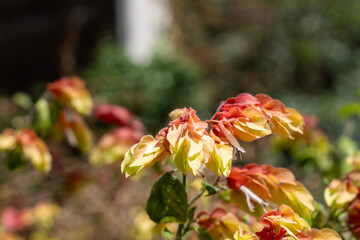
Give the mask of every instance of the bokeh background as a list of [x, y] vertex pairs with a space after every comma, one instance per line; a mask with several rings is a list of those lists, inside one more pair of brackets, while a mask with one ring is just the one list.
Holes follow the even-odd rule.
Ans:
[[[172, 0], [62, 0], [1, 0], [0, 8], [0, 129], [21, 125], [18, 116], [27, 112], [16, 104], [15, 92], [25, 92], [35, 102], [46, 88], [46, 84], [66, 75], [78, 75], [84, 79], [96, 102], [118, 104], [131, 110], [141, 119], [149, 133], [156, 134], [168, 121], [167, 115], [172, 109], [185, 106], [194, 108], [202, 119], [210, 119], [221, 101], [243, 92], [267, 94], [298, 110], [306, 117], [309, 134], [291, 143], [271, 137], [244, 145], [248, 151], [241, 164], [251, 162], [268, 163], [289, 168], [314, 194], [318, 201], [322, 202], [322, 189], [329, 180], [342, 174], [345, 157], [356, 152], [360, 135], [357, 127], [359, 107], [360, 59], [360, 2], [356, 0], [308, 0], [252, 0]], [[133, 221], [143, 223], [141, 213], [155, 175], [146, 173], [138, 182], [124, 179], [117, 164], [96, 168], [88, 164], [87, 156], [49, 139], [48, 144], [54, 156], [53, 169], [49, 174], [38, 173], [30, 167], [12, 171], [0, 168], [0, 208], [11, 206], [20, 209], [35, 206], [38, 202], [49, 201], [58, 204], [61, 209], [53, 226], [45, 229], [32, 227], [19, 232], [26, 239], [51, 239], [87, 239], [151, 239], [149, 234], [141, 235], [144, 227], [138, 227]], [[90, 121], [94, 129], [96, 141], [107, 128]], [[33, 231], [43, 232], [34, 237]]]

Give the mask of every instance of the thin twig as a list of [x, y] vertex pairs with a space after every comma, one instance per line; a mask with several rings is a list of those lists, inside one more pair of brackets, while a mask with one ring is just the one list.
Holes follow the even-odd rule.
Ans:
[[204, 189], [200, 189], [202, 190], [190, 201], [188, 205], [190, 206], [198, 199], [205, 193], [205, 190]]
[[[178, 229], [176, 236], [176, 239], [182, 239], [183, 232], [182, 231], [184, 227], [184, 224], [179, 224]], [[186, 184], [187, 186], [186, 182], [187, 180], [186, 178], [186, 174], [183, 174], [183, 183], [185, 190], [186, 193]]]
[[[200, 192], [187, 204], [190, 206], [197, 200], [205, 193], [205, 190], [202, 188]], [[215, 186], [221, 179], [222, 178], [218, 177], [217, 178], [213, 184], [211, 184]]]

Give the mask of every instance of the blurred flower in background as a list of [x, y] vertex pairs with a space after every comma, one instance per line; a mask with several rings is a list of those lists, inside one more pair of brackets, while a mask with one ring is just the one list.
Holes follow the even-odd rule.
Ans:
[[88, 91], [85, 87], [84, 81], [77, 77], [71, 77], [69, 78], [65, 77], [47, 85], [47, 89], [53, 94], [55, 99], [65, 106], [69, 105], [72, 108], [77, 112], [83, 115], [88, 115], [91, 113], [93, 104], [92, 99]]

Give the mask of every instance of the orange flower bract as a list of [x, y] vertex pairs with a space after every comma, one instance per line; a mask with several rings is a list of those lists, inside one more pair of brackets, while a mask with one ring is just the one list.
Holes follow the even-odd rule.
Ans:
[[[152, 165], [157, 161], [162, 160], [166, 161], [168, 156], [172, 155], [175, 166], [184, 174], [190, 172], [195, 176], [204, 165], [220, 176], [224, 175], [228, 177], [231, 167], [231, 162], [233, 158], [233, 146], [213, 138], [207, 131], [208, 124], [200, 120], [196, 114], [195, 110], [185, 108], [172, 111], [169, 115], [172, 120], [167, 127], [161, 130], [155, 139], [149, 135], [143, 137], [139, 144], [134, 145], [125, 155], [125, 159], [122, 166], [127, 176], [134, 175], [145, 166], [148, 167]], [[134, 158], [146, 158], [143, 162]], [[130, 167], [135, 166], [133, 162], [136, 162], [136, 170]], [[144, 164], [141, 166], [137, 164]]]
[[347, 179], [343, 181], [337, 180], [339, 179], [334, 179], [325, 190], [324, 195], [325, 201], [328, 206], [332, 209], [335, 210], [341, 208], [347, 207], [347, 206], [351, 201], [355, 199], [358, 193], [358, 190], [352, 183], [349, 179]]
[[279, 100], [273, 99], [267, 95], [263, 94], [259, 94], [254, 97], [250, 94], [246, 93], [242, 93], [236, 97], [228, 99], [220, 104], [218, 111], [211, 120], [213, 123], [212, 129], [213, 133], [224, 140], [232, 141], [226, 135], [225, 130], [221, 127], [223, 126], [236, 138], [248, 142], [264, 137], [272, 133], [278, 134], [283, 137], [287, 137], [293, 139], [294, 134], [303, 132], [304, 121], [301, 115], [293, 108], [286, 108]]
[[207, 124], [199, 119], [194, 110], [190, 108], [191, 109], [177, 109], [170, 113], [170, 116], [173, 121], [170, 122], [166, 137], [166, 138], [170, 145], [170, 150], [173, 156], [173, 160], [176, 166], [179, 170], [185, 174], [190, 171], [195, 176], [199, 170], [204, 160], [204, 151], [203, 153], [204, 145], [202, 139], [206, 132]]
[[92, 133], [82, 116], [74, 112], [64, 110], [60, 115], [58, 121], [55, 126], [54, 131], [56, 133], [55, 138], [61, 139], [63, 136], [60, 135], [65, 135], [70, 145], [77, 148], [82, 152], [86, 152], [90, 149], [92, 145], [93, 139]]
[[93, 102], [91, 96], [89, 92], [86, 88], [83, 80], [75, 76], [70, 77], [64, 77], [54, 82], [47, 85], [47, 89], [54, 95], [55, 99], [65, 106], [69, 105], [72, 108], [77, 112], [83, 115], [89, 115], [92, 110]]
[[[249, 164], [242, 167], [233, 167], [228, 179], [228, 186], [232, 189], [231, 196], [232, 201], [238, 205], [243, 210], [249, 212], [249, 203], [247, 206], [246, 195], [239, 189], [242, 185], [246, 187], [261, 199], [277, 204], [287, 204], [296, 212], [301, 215], [308, 218], [314, 209], [314, 199], [302, 184], [296, 180], [293, 174], [288, 170], [284, 168], [276, 168], [270, 165], [265, 165]], [[253, 214], [257, 216], [261, 216], [263, 208], [255, 206], [255, 211]]]
[[320, 230], [312, 228], [313, 229], [306, 229], [301, 233], [295, 236], [300, 240], [340, 240], [342, 239], [339, 235], [338, 233], [331, 229], [325, 228]]
[[303, 133], [304, 120], [302, 116], [293, 108], [285, 107], [282, 102], [276, 99], [272, 99], [270, 96], [263, 94], [259, 94], [254, 97], [260, 101], [258, 106], [264, 114], [270, 123], [270, 126], [273, 132], [274, 133], [282, 137], [287, 137], [293, 139], [293, 134], [298, 133]]
[[[240, 145], [237, 139], [240, 139], [249, 142], [273, 133], [292, 138], [294, 133], [302, 133], [303, 129], [303, 117], [291, 108], [286, 108], [279, 100], [275, 100], [264, 94], [253, 96], [247, 93], [243, 93], [220, 104], [218, 110], [211, 120], [207, 122], [201, 121], [194, 110], [190, 108], [177, 109], [168, 114], [172, 120], [162, 133], [165, 150], [171, 154], [175, 166], [184, 174], [190, 172], [195, 176], [206, 166], [219, 176], [228, 176], [230, 173], [232, 161], [235, 155], [234, 148], [242, 152], [246, 152]], [[137, 156], [138, 147], [134, 147], [128, 155], [130, 163], [133, 156]], [[154, 151], [152, 156], [158, 156]]]
[[288, 234], [294, 237], [296, 236], [294, 235], [301, 233], [304, 228], [310, 229], [310, 227], [308, 223], [292, 210], [289, 206], [285, 205], [281, 205], [278, 211], [276, 210], [269, 211], [268, 213], [264, 214], [261, 218], [261, 223], [262, 223], [266, 226], [271, 227], [273, 228], [276, 234], [280, 234], [283, 228], [284, 229], [285, 229]]
[[17, 136], [18, 142], [22, 149], [25, 157], [29, 159], [38, 170], [43, 171], [49, 171], [51, 168], [51, 160], [52, 158], [46, 145], [44, 141], [39, 138], [38, 137], [35, 132], [29, 129], [25, 129], [18, 132], [17, 131]]
[[[227, 212], [221, 208], [215, 208], [209, 216], [206, 212], [199, 213], [197, 217], [197, 223], [206, 229], [214, 240], [222, 240], [225, 238], [231, 239], [235, 239], [236, 235], [234, 234], [242, 235], [251, 232], [248, 226], [237, 218], [233, 213]], [[252, 235], [246, 234], [250, 237]]]
[[165, 138], [161, 135], [154, 138], [150, 135], [146, 135], [141, 138], [140, 142], [131, 147], [131, 149], [126, 152], [124, 159], [121, 165], [121, 170], [125, 175], [127, 177], [135, 175], [142, 169], [145, 167], [150, 167], [156, 162], [161, 160], [165, 161], [168, 159], [169, 155], [167, 143]]
[[5, 129], [0, 135], [0, 151], [10, 152], [14, 150], [18, 147], [20, 148], [24, 157], [32, 162], [32, 163], [38, 170], [43, 171], [49, 171], [51, 168], [51, 164], [52, 158], [46, 145], [44, 141], [38, 137], [34, 131], [30, 129], [21, 129], [17, 131], [10, 129]]
[[360, 193], [358, 193], [355, 199], [351, 202], [347, 208], [348, 216], [348, 225], [353, 235], [356, 239], [359, 239], [360, 237]]

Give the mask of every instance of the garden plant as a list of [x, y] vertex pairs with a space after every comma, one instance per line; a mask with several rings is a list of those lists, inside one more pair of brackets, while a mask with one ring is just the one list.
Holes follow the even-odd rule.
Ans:
[[[15, 170], [32, 163], [36, 169], [47, 174], [57, 165], [54, 154], [47, 145], [56, 141], [58, 145], [66, 142], [80, 153], [88, 154], [89, 163], [94, 167], [106, 165], [117, 166], [128, 180], [136, 178], [136, 184], [140, 184], [146, 168], [152, 168], [156, 174], [150, 194], [147, 198], [146, 213], [155, 226], [147, 233], [154, 238], [215, 240], [219, 239], [250, 239], [269, 240], [292, 239], [308, 240], [313, 239], [360, 239], [360, 155], [355, 142], [350, 138], [343, 138], [339, 144], [352, 147], [345, 147], [344, 171], [339, 171], [343, 176], [332, 174], [331, 168], [323, 169], [319, 159], [332, 158], [336, 149], [318, 128], [310, 116], [302, 116], [295, 108], [286, 107], [281, 101], [264, 94], [241, 93], [222, 102], [209, 120], [202, 121], [191, 107], [175, 109], [169, 114], [170, 122], [155, 137], [145, 134], [145, 129], [140, 119], [129, 110], [123, 107], [106, 103], [94, 104], [93, 99], [83, 80], [75, 76], [63, 78], [47, 85], [47, 89], [39, 100], [33, 103], [23, 95], [17, 95], [14, 101], [25, 109], [25, 114], [19, 119], [17, 127], [4, 129], [0, 136], [0, 149], [6, 167], [10, 170]], [[321, 199], [315, 201], [313, 196], [289, 169], [270, 165], [253, 163], [243, 164], [247, 157], [245, 146], [270, 135], [277, 135], [274, 145], [277, 149], [302, 162], [310, 162], [328, 181], [328, 185], [323, 192], [325, 205]], [[53, 223], [61, 213], [61, 201], [51, 203], [44, 202], [28, 209], [3, 208], [1, 232], [2, 239], [57, 239], [50, 236]], [[107, 129], [106, 134], [101, 133], [97, 144], [93, 144], [95, 133], [94, 122], [116, 127]], [[359, 114], [353, 106], [344, 107], [344, 112], [353, 115]], [[204, 210], [203, 199], [212, 201], [214, 209]]]

